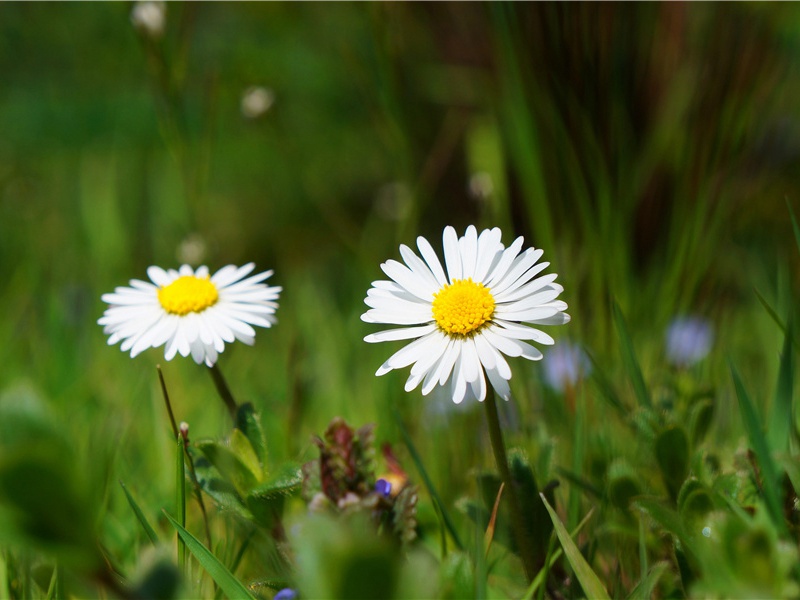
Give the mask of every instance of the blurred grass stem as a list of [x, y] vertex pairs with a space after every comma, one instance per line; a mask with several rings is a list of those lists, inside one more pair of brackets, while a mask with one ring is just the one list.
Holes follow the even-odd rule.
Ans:
[[511, 476], [502, 433], [494, 390], [490, 388], [484, 403], [486, 409], [487, 421], [493, 451], [499, 472], [504, 483], [511, 515], [514, 533], [528, 582], [532, 582], [537, 571], [535, 563], [534, 552], [532, 541], [526, 534], [526, 529], [516, 488]]
[[238, 409], [238, 406], [220, 370], [216, 364], [208, 368], [216, 388], [221, 398], [228, 410], [234, 423], [235, 423]]
[[194, 492], [202, 513], [206, 538], [209, 547], [211, 547], [211, 538], [208, 517], [199, 482], [197, 478], [192, 456], [188, 450], [189, 441], [188, 434], [180, 431], [176, 423], [165, 381], [160, 365], [156, 366], [161, 387], [162, 393], [170, 420], [173, 434], [176, 439], [180, 436], [183, 440], [184, 454], [185, 460], [188, 465]]

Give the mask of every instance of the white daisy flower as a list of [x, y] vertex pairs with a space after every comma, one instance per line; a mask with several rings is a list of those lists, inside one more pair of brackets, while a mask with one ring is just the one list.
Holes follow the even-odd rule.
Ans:
[[380, 266], [392, 281], [374, 281], [364, 302], [371, 308], [360, 317], [366, 322], [405, 326], [368, 335], [364, 341], [373, 342], [415, 339], [388, 359], [377, 371], [378, 377], [394, 369], [413, 365], [404, 389], [411, 392], [421, 384], [423, 396], [429, 394], [435, 386], [449, 383], [452, 400], [459, 404], [468, 395], [484, 401], [487, 390], [484, 373], [497, 393], [507, 401], [510, 397], [511, 370], [503, 355], [539, 361], [544, 355], [524, 339], [551, 346], [555, 341], [548, 334], [525, 325], [560, 325], [570, 321], [565, 302], [556, 299], [564, 288], [554, 282], [558, 275], [550, 274], [534, 278], [550, 264], [537, 262], [544, 251], [531, 248], [520, 253], [524, 239], [520, 236], [506, 249], [501, 242], [501, 230], [496, 228], [478, 233], [471, 225], [460, 239], [452, 227], [444, 228], [443, 239], [446, 273], [429, 242], [423, 236], [416, 239], [422, 259], [406, 245], [400, 245], [400, 253], [406, 265], [391, 259]]
[[277, 321], [274, 316], [281, 287], [269, 287], [263, 282], [274, 273], [270, 270], [244, 279], [255, 267], [253, 262], [240, 267], [229, 264], [210, 276], [207, 266], [201, 266], [195, 271], [188, 265], [181, 266], [179, 270], [165, 270], [156, 266], [149, 267], [147, 273], [152, 283], [138, 280], [130, 280], [131, 287], [117, 287], [113, 293], [104, 294], [101, 299], [110, 305], [98, 322], [109, 336], [108, 344], [113, 345], [121, 341], [121, 350], [135, 356], [149, 348], [165, 345], [165, 360], [171, 360], [178, 353], [185, 357], [191, 354], [196, 363], [213, 366], [225, 345], [237, 339], [249, 345], [254, 344], [255, 332], [252, 326], [269, 327]]

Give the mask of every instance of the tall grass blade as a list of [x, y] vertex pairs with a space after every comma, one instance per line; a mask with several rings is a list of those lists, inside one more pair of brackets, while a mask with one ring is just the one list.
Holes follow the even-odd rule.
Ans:
[[[547, 558], [544, 565], [537, 574], [523, 597], [524, 600], [531, 600], [536, 592], [543, 584], [550, 570], [563, 553], [562, 547], [558, 547], [554, 551], [551, 543]], [[584, 518], [572, 532], [570, 535], [572, 539], [580, 532], [593, 515], [594, 509], [588, 512]]]
[[668, 562], [659, 562], [653, 566], [648, 573], [635, 587], [628, 596], [628, 600], [646, 600], [653, 597], [653, 591], [658, 582], [668, 567]]
[[794, 381], [794, 356], [791, 335], [792, 326], [790, 321], [787, 329], [781, 354], [778, 378], [768, 431], [769, 446], [772, 450], [782, 452], [788, 451], [791, 426], [793, 419], [792, 401]]
[[445, 508], [440, 496], [429, 477], [425, 469], [421, 458], [413, 443], [409, 434], [398, 412], [393, 408], [395, 420], [411, 456], [420, 475], [440, 514], [446, 528], [450, 534], [459, 550], [463, 550], [463, 546], [454, 525]]
[[755, 406], [748, 395], [738, 372], [733, 363], [729, 361], [729, 365], [738, 399], [742, 419], [751, 447], [755, 453], [761, 472], [761, 480], [765, 501], [770, 515], [778, 531], [783, 535], [787, 534], [786, 526], [783, 516], [781, 504], [777, 469], [771, 454], [768, 442], [761, 427], [760, 420]]
[[247, 587], [234, 577], [230, 571], [198, 540], [175, 519], [165, 511], [163, 511], [170, 523], [176, 530], [179, 536], [184, 542], [187, 548], [211, 577], [229, 598], [255, 599]]
[[595, 599], [609, 599], [609, 595], [598, 577], [591, 568], [573, 541], [559, 517], [547, 501], [545, 494], [540, 494], [542, 501], [550, 515], [556, 532], [565, 554], [577, 577], [587, 597]]
[[150, 541], [153, 545], [157, 545], [159, 540], [157, 535], [140, 508], [128, 490], [124, 483], [120, 481], [120, 485], [125, 493], [127, 500], [137, 519], [147, 535]]
[[633, 346], [625, 320], [621, 310], [616, 302], [613, 302], [612, 307], [614, 323], [620, 340], [622, 357], [624, 365], [633, 386], [636, 397], [640, 406], [649, 408], [652, 404], [648, 390], [646, 386], [640, 366], [636, 358]]
[[800, 227], [799, 227], [793, 210], [787, 198], [787, 206], [790, 216], [791, 221], [796, 243], [799, 251], [800, 251]]
[[758, 299], [769, 315], [778, 326], [784, 334], [788, 333], [787, 327], [775, 310], [758, 290], [754, 288], [754, 292]]

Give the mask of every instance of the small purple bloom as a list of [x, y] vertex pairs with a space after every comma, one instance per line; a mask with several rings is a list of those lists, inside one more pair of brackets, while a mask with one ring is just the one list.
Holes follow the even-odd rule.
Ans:
[[707, 356], [713, 343], [713, 331], [709, 321], [700, 317], [679, 317], [672, 320], [666, 332], [666, 352], [669, 362], [676, 366], [687, 367], [698, 362]]
[[382, 479], [378, 479], [375, 485], [375, 491], [380, 495], [387, 497], [390, 495], [392, 486], [390, 482], [386, 480], [381, 478]]
[[582, 378], [588, 375], [591, 371], [591, 364], [587, 355], [581, 346], [567, 342], [559, 342], [544, 358], [543, 362], [545, 380], [549, 387], [562, 393], [568, 386], [573, 386]]
[[298, 597], [298, 593], [294, 589], [290, 588], [283, 588], [274, 595], [274, 600], [296, 600]]

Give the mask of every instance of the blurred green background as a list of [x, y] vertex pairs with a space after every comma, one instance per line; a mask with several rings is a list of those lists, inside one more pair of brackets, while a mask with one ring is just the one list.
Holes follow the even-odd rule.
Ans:
[[[207, 375], [187, 358], [163, 365], [163, 350], [151, 350], [133, 360], [106, 342], [97, 321], [104, 308], [100, 295], [145, 274], [147, 265], [207, 264], [211, 269], [254, 261], [259, 269], [275, 269], [272, 283], [284, 286], [276, 328], [257, 332], [256, 346], [229, 345], [219, 362], [235, 395], [262, 410], [274, 458], [308, 459], [310, 436], [339, 414], [357, 426], [375, 420], [378, 438], [401, 444], [389, 409], [398, 406], [448, 503], [470, 487], [470, 468], [492, 465], [486, 445], [464, 442], [464, 429], [481, 421], [469, 408], [453, 412], [446, 398], [403, 393], [404, 374], [372, 375], [393, 349], [360, 341], [374, 329], [358, 320], [370, 281], [384, 277], [378, 265], [423, 234], [439, 249], [443, 226], [501, 226], [507, 245], [517, 234], [543, 250], [564, 287], [573, 322], [552, 335], [585, 344], [601, 369], [627, 394], [610, 307], [619, 302], [647, 377], [664, 374], [663, 330], [673, 316], [692, 312], [711, 320], [716, 330], [715, 350], [698, 377], [722, 390], [715, 432], [720, 443], [735, 442], [740, 426], [728, 416], [733, 402], [724, 359], [733, 357], [751, 386], [770, 398], [782, 335], [754, 290], [784, 319], [798, 288], [798, 259], [787, 206], [800, 207], [800, 8], [793, 4], [617, 3], [167, 3], [162, 32], [134, 25], [131, 3], [1, 3], [0, 13], [0, 339], [0, 404], [46, 413], [79, 456], [78, 464], [98, 467], [105, 544], [123, 563], [135, 561], [139, 534], [115, 480], [137, 486], [141, 504], [157, 508], [171, 498], [172, 472], [162, 465], [172, 446], [154, 368], [161, 362], [179, 420], [189, 421], [194, 436], [217, 436], [228, 424]], [[540, 364], [515, 366], [512, 434], [537, 453], [538, 440], [564, 435], [559, 399], [543, 388]]]

